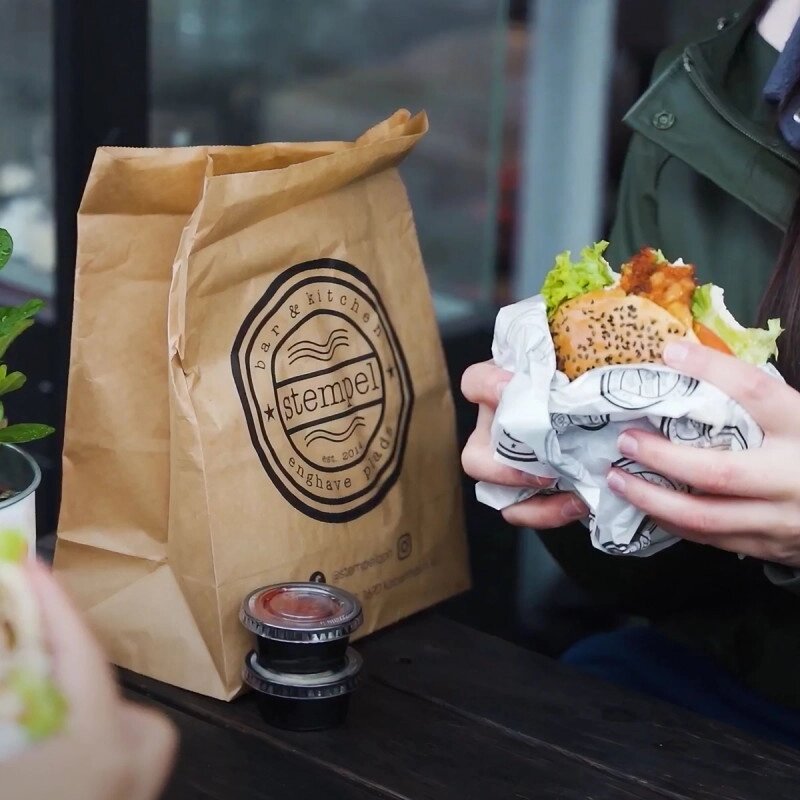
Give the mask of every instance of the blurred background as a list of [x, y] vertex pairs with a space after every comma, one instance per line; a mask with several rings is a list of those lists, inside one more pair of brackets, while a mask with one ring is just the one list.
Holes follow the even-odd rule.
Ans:
[[[352, 138], [399, 107], [428, 111], [432, 131], [403, 166], [455, 388], [466, 364], [489, 357], [493, 319], [498, 305], [535, 292], [553, 254], [567, 247], [577, 248], [607, 233], [629, 134], [620, 118], [647, 85], [657, 52], [669, 44], [710, 34], [744, 4], [739, 0], [216, 0], [0, 0], [0, 224], [14, 234], [15, 255], [0, 276], [0, 305], [35, 296], [48, 302], [39, 324], [9, 351], [10, 365], [29, 373], [29, 385], [8, 402], [9, 417], [62, 425], [65, 396], [75, 251], [75, 214], [94, 151], [98, 145], [177, 146], [200, 144], [249, 144], [263, 141]], [[555, 653], [584, 623], [583, 599], [546, 558], [533, 533], [510, 530], [494, 511], [478, 506], [464, 481], [476, 590], [450, 605], [451, 613], [488, 631]], [[60, 439], [56, 437], [32, 446], [46, 476], [39, 495], [41, 534], [52, 532], [57, 522]], [[460, 440], [465, 440], [475, 416], [457, 394]]]

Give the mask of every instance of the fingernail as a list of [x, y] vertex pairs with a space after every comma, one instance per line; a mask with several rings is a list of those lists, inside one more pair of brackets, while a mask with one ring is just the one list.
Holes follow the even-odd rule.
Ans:
[[585, 504], [576, 497], [572, 497], [562, 508], [562, 516], [564, 519], [573, 520], [585, 517], [589, 512]]
[[624, 494], [625, 488], [625, 480], [620, 472], [616, 470], [611, 470], [607, 476], [607, 484], [612, 491], [619, 494]]
[[621, 454], [631, 457], [635, 457], [638, 450], [638, 442], [636, 438], [627, 432], [623, 432], [618, 438], [617, 442], [618, 448]]
[[504, 390], [508, 385], [511, 381], [506, 381], [498, 384], [496, 389], [498, 402], [502, 399], [502, 395]]
[[666, 363], [671, 366], [679, 366], [685, 361], [689, 353], [689, 351], [685, 344], [675, 341], [669, 341], [664, 349], [663, 358]]

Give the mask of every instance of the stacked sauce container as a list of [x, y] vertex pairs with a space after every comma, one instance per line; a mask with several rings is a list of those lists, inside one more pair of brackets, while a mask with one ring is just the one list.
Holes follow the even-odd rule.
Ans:
[[257, 647], [244, 659], [243, 679], [256, 693], [262, 717], [271, 724], [289, 730], [320, 730], [341, 724], [346, 719], [350, 696], [357, 686], [362, 664], [361, 658], [349, 645], [349, 638], [363, 622], [362, 608], [357, 598], [341, 589], [318, 583], [285, 583], [260, 588], [250, 593], [243, 601], [240, 612], [241, 623], [256, 636]]

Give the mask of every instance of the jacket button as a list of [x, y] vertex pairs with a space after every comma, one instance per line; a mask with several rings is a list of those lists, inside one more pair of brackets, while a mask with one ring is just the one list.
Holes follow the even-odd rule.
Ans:
[[660, 111], [653, 116], [652, 123], [654, 127], [660, 130], [666, 130], [672, 127], [675, 122], [675, 116], [673, 113], [666, 111]]
[[716, 25], [717, 31], [722, 31], [730, 25], [731, 20], [726, 17], [721, 17], [717, 19]]

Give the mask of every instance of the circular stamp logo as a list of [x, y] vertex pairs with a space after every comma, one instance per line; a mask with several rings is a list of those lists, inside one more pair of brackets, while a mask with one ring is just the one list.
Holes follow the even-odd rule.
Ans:
[[654, 406], [670, 395], [691, 396], [700, 384], [697, 380], [681, 374], [654, 369], [623, 367], [614, 367], [603, 373], [601, 379], [601, 395], [611, 404], [624, 410], [639, 410]]
[[748, 443], [746, 437], [738, 426], [724, 426], [719, 428], [687, 418], [665, 418], [661, 420], [660, 430], [670, 441], [678, 442], [702, 448], [739, 451], [748, 449]]
[[346, 262], [323, 258], [288, 268], [273, 282], [245, 320], [235, 340], [231, 356], [233, 373], [252, 441], [267, 474], [288, 501], [308, 516], [330, 522], [353, 520], [378, 504], [396, 481], [401, 468], [413, 400], [413, 391], [408, 367], [395, 332], [376, 289], [364, 273]]
[[687, 485], [676, 481], [666, 476], [644, 467], [631, 459], [625, 458], [621, 458], [613, 462], [613, 466], [645, 480], [655, 485], [681, 492], [689, 491]]

